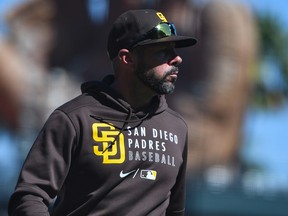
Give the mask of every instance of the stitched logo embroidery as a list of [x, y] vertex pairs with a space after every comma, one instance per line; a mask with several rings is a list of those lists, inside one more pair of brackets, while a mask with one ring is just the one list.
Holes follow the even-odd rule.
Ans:
[[168, 22], [164, 15], [160, 12], [157, 12], [156, 15], [160, 18], [162, 22]]
[[[125, 160], [125, 153], [124, 136], [120, 131], [116, 130], [114, 126], [109, 124], [103, 123], [94, 123], [92, 126], [93, 137], [94, 141], [99, 142], [97, 143], [102, 143], [102, 145], [94, 145], [93, 149], [95, 155], [103, 157], [103, 164], [120, 164], [124, 162]], [[109, 149], [109, 146], [112, 142], [113, 144]]]

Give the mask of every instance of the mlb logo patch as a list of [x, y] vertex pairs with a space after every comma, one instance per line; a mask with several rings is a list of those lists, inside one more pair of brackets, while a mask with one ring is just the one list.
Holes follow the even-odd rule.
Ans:
[[158, 171], [152, 170], [141, 170], [140, 177], [144, 179], [152, 180], [156, 180], [157, 172]]

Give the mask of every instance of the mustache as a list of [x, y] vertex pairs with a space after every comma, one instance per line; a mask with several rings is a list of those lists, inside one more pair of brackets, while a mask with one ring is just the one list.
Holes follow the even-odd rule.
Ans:
[[165, 77], [167, 77], [168, 76], [176, 73], [176, 75], [179, 71], [179, 68], [176, 66], [172, 66], [172, 68], [168, 71], [166, 72]]

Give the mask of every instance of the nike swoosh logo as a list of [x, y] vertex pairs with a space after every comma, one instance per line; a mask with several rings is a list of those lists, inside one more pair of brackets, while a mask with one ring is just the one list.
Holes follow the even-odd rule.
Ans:
[[133, 170], [129, 172], [125, 173], [123, 173], [123, 170], [121, 171], [119, 176], [122, 178], [123, 178], [136, 171], [137, 170]]

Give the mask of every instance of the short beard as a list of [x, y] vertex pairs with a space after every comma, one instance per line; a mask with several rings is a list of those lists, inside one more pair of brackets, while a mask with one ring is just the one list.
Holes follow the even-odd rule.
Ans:
[[166, 72], [165, 76], [160, 79], [158, 79], [155, 75], [153, 70], [143, 71], [143, 68], [138, 68], [138, 70], [137, 75], [142, 82], [147, 86], [149, 87], [158, 94], [161, 95], [166, 94], [170, 94], [174, 92], [175, 87], [174, 83], [170, 82], [167, 82], [166, 79], [168, 76], [172, 74], [176, 71], [178, 71], [178, 68], [174, 66], [173, 67], [173, 68], [167, 72]]

